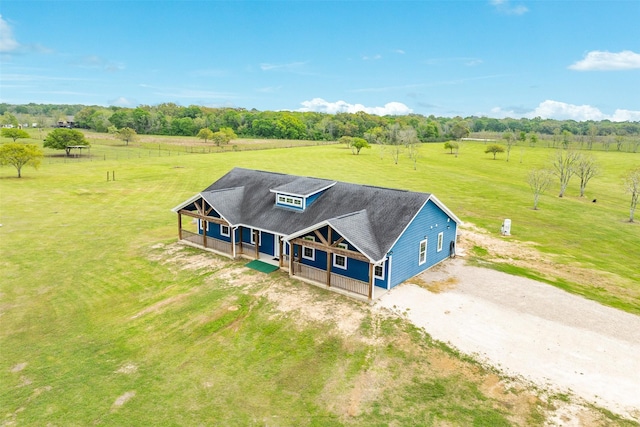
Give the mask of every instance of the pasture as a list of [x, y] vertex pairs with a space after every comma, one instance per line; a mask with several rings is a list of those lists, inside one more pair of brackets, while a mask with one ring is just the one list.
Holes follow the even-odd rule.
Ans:
[[[497, 379], [493, 371], [422, 335], [402, 320], [372, 314], [368, 306], [294, 282], [278, 272], [268, 277], [245, 269], [242, 264], [174, 245], [178, 228], [171, 208], [199, 191], [234, 166], [252, 168], [433, 193], [462, 219], [498, 236], [503, 218], [513, 219], [511, 240], [531, 242], [539, 251], [554, 258], [556, 269], [575, 268], [593, 273], [571, 279], [512, 266], [509, 260], [491, 260], [493, 266], [540, 278], [575, 293], [639, 315], [640, 311], [640, 225], [628, 223], [629, 196], [622, 192], [621, 173], [640, 164], [638, 153], [593, 152], [603, 171], [587, 185], [587, 197], [580, 199], [575, 179], [563, 199], [557, 198], [556, 183], [542, 196], [538, 211], [532, 210], [533, 197], [525, 178], [530, 169], [547, 165], [553, 149], [514, 147], [510, 162], [484, 154], [483, 143], [464, 143], [457, 157], [449, 154], [440, 143], [422, 145], [416, 171], [406, 156], [396, 166], [375, 147], [356, 156], [343, 146], [331, 145], [198, 154], [185, 151], [167, 156], [142, 156], [147, 147], [92, 144], [93, 153], [103, 149], [120, 155], [93, 161], [44, 161], [39, 171], [26, 167], [20, 180], [11, 166], [0, 167], [0, 287], [0, 406], [4, 424], [33, 425], [155, 425], [259, 425], [436, 425], [444, 421], [473, 425], [542, 425], [546, 413], [567, 396], [549, 396], [516, 382]], [[325, 304], [338, 309], [320, 319], [281, 305], [290, 292], [310, 306]], [[597, 412], [596, 421], [626, 423], [610, 413]], [[340, 332], [339, 319], [350, 321], [347, 334]], [[107, 171], [115, 171], [116, 181], [106, 181]]]

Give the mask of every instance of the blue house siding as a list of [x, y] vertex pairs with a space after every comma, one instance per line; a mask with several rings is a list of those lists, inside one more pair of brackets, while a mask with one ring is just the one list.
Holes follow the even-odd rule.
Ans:
[[[333, 265], [333, 253], [330, 260], [330, 266], [331, 272], [336, 274], [366, 282], [369, 280], [369, 263], [351, 258], [346, 257], [346, 269], [341, 268]], [[319, 269], [326, 270], [327, 266], [327, 252], [319, 249], [315, 249], [315, 255], [314, 260], [307, 259], [303, 257], [300, 257], [302, 264], [311, 266]], [[328, 237], [328, 225], [317, 230], [326, 240]], [[332, 234], [333, 243], [343, 237], [333, 229]], [[358, 250], [345, 239], [341, 243], [346, 244], [348, 249], [354, 251]], [[305, 236], [310, 236], [319, 241], [315, 233], [310, 233]], [[386, 281], [376, 280], [381, 284], [377, 286], [382, 286], [386, 287]], [[298, 253], [298, 248], [296, 245], [296, 256]]]
[[[457, 224], [430, 199], [416, 216], [392, 248], [392, 261], [391, 288], [449, 257], [450, 242], [455, 240]], [[427, 240], [426, 262], [420, 265], [419, 258], [420, 242], [426, 238]], [[441, 251], [437, 252], [438, 235], [443, 232], [443, 242]]]

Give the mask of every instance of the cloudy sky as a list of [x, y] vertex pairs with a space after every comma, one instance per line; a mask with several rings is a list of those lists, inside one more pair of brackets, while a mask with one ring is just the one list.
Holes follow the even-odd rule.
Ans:
[[288, 110], [333, 112], [361, 110], [376, 114], [417, 114], [443, 116], [535, 117], [583, 120], [640, 120], [640, 0], [560, 0], [374, 1], [248, 1], [2, 0], [0, 7], [0, 103], [57, 103], [132, 106], [174, 102], [181, 105], [227, 106], [263, 110]]

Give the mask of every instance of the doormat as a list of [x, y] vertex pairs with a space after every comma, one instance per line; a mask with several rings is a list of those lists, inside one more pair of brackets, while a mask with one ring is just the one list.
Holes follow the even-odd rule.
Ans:
[[279, 269], [279, 267], [275, 265], [269, 264], [259, 260], [254, 260], [246, 264], [246, 267], [268, 274], [273, 272]]

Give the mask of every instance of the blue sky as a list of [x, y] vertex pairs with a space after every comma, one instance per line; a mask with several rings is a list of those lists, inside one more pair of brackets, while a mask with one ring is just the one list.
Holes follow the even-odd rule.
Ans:
[[115, 105], [131, 107], [171, 102], [182, 105], [332, 112], [362, 110], [376, 114], [417, 114], [441, 116], [535, 117], [583, 120], [640, 120], [640, 0], [573, 1], [489, 0], [447, 1], [130, 1], [1, 0], [0, 9], [0, 102]]

